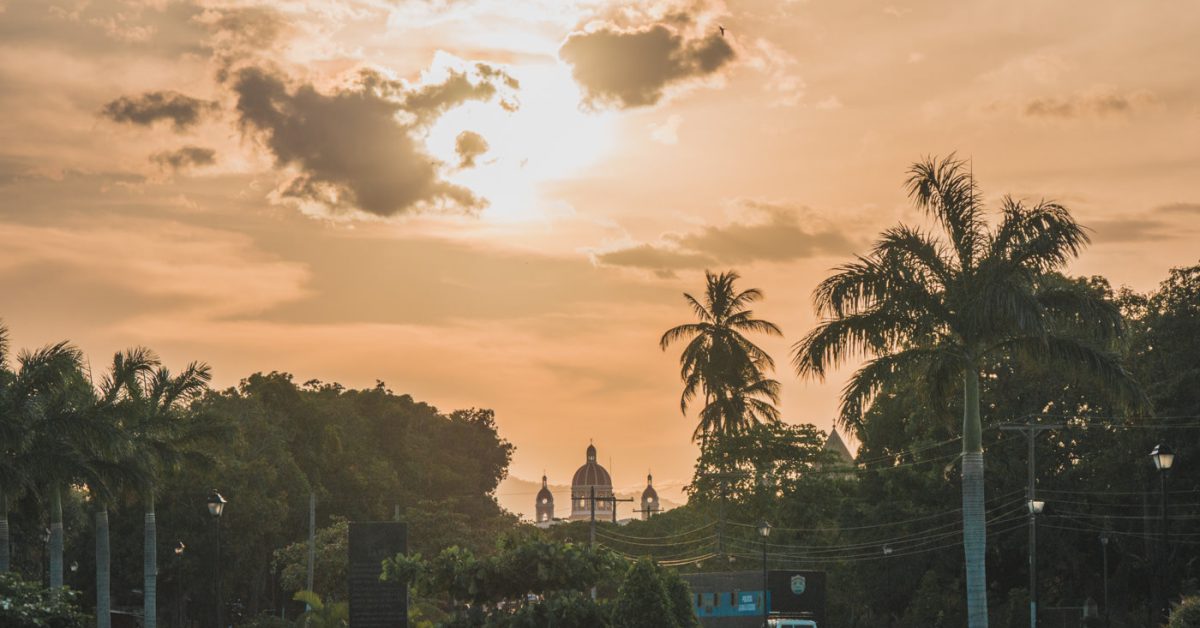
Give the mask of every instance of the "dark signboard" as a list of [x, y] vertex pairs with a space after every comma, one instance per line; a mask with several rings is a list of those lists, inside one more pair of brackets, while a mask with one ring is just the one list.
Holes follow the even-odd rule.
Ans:
[[407, 628], [407, 587], [405, 583], [383, 582], [379, 579], [382, 572], [382, 560], [407, 551], [406, 542], [406, 524], [398, 522], [350, 522], [349, 530], [349, 628]]
[[770, 595], [771, 613], [786, 616], [808, 617], [815, 620], [819, 626], [823, 625], [825, 614], [825, 572], [815, 571], [770, 570], [768, 574], [768, 588]]

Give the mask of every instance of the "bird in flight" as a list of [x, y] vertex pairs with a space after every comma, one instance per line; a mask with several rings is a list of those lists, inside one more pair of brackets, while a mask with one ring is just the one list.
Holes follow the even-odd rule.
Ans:
[[718, 25], [719, 30], [722, 37], [724, 37], [726, 29], [723, 25]]

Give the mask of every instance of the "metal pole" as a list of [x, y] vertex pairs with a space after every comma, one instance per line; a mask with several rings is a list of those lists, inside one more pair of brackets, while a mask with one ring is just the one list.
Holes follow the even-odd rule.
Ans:
[[590, 546], [595, 547], [596, 505], [595, 486], [591, 486], [590, 489]]
[[306, 577], [306, 590], [310, 591], [314, 591], [314, 570], [316, 549], [315, 544], [316, 497], [315, 492], [310, 492], [309, 507], [309, 524], [307, 568]]
[[1109, 594], [1108, 583], [1108, 552], [1107, 550], [1109, 538], [1107, 532], [1101, 534], [1100, 539], [1102, 546], [1103, 576], [1104, 623], [1105, 628], [1110, 628]]
[[1000, 429], [1006, 431], [1019, 431], [1024, 433], [1028, 440], [1028, 473], [1027, 506], [1030, 510], [1029, 515], [1029, 564], [1030, 628], [1036, 628], [1037, 624], [1036, 531], [1036, 516], [1032, 509], [1033, 502], [1036, 498], [1035, 481], [1035, 436], [1042, 431], [1064, 428], [1062, 424], [1049, 424], [1041, 425], [1029, 424], [1027, 425], [1001, 425]]
[[1029, 501], [1027, 505], [1029, 509], [1029, 571], [1030, 593], [1030, 628], [1037, 628], [1037, 563], [1036, 540], [1037, 520], [1033, 505], [1035, 498], [1035, 448], [1034, 433], [1031, 429], [1028, 440], [1028, 489]]
[[216, 549], [216, 628], [222, 628], [222, 606], [221, 549], [221, 534], [220, 517], [216, 516], [216, 523], [217, 528]]
[[1169, 554], [1168, 549], [1168, 497], [1165, 484], [1167, 471], [1163, 469], [1160, 473], [1161, 515], [1161, 546], [1160, 550], [1161, 560], [1159, 573], [1160, 585], [1160, 611], [1161, 619], [1164, 623], [1169, 620], [1169, 596], [1167, 590], [1168, 583], [1167, 568]]
[[769, 622], [768, 587], [767, 556], [767, 537], [763, 535], [762, 544], [762, 601], [763, 623], [763, 628], [768, 628]]

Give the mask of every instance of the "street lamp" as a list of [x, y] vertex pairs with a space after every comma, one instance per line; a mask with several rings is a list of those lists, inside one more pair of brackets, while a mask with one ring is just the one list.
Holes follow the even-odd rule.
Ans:
[[1165, 483], [1168, 474], [1174, 463], [1175, 455], [1172, 449], [1165, 444], [1159, 443], [1149, 454], [1155, 467], [1160, 473], [1161, 521], [1160, 566], [1159, 570], [1160, 592], [1159, 609], [1161, 619], [1165, 622], [1169, 617], [1169, 609], [1167, 588], [1168, 538], [1168, 496]]
[[767, 540], [771, 531], [771, 525], [765, 520], [759, 524], [758, 531], [762, 539], [762, 602], [763, 628], [768, 628], [769, 616], [768, 589], [767, 552]]
[[1043, 512], [1045, 505], [1045, 501], [1032, 498], [1026, 501], [1029, 514], [1029, 558], [1030, 620], [1030, 628], [1036, 628], [1037, 624], [1037, 560], [1036, 543], [1037, 515]]
[[216, 574], [215, 580], [216, 584], [216, 628], [222, 628], [222, 604], [220, 534], [220, 520], [227, 500], [214, 488], [206, 503], [209, 513], [214, 519], [216, 527], [216, 564], [215, 568]]

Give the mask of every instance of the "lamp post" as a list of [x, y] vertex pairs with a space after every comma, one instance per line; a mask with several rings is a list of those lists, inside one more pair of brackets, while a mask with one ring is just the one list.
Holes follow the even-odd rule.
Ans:
[[1027, 502], [1029, 514], [1029, 578], [1030, 600], [1030, 628], [1036, 628], [1037, 624], [1037, 562], [1036, 541], [1037, 515], [1043, 512], [1045, 501], [1030, 498]]
[[175, 616], [177, 625], [183, 625], [183, 602], [184, 596], [182, 582], [182, 577], [180, 571], [180, 563], [183, 555], [186, 549], [185, 543], [181, 540], [173, 547], [173, 552], [175, 556], [176, 601]]
[[1167, 588], [1168, 538], [1168, 496], [1165, 483], [1168, 474], [1173, 465], [1175, 455], [1172, 449], [1165, 444], [1160, 443], [1153, 448], [1149, 455], [1160, 476], [1161, 516], [1160, 528], [1161, 532], [1159, 577], [1159, 589], [1160, 593], [1159, 610], [1161, 620], [1165, 622], [1169, 617], [1169, 609]]
[[222, 628], [222, 598], [221, 575], [220, 538], [221, 534], [220, 519], [227, 500], [214, 488], [206, 503], [210, 514], [214, 519], [216, 527], [216, 565], [215, 570], [216, 598], [216, 628]]
[[1101, 533], [1099, 538], [1102, 546], [1103, 589], [1104, 619], [1105, 628], [1110, 628], [1110, 619], [1108, 585], [1108, 544], [1111, 536], [1107, 530]]
[[768, 583], [767, 558], [767, 540], [771, 531], [771, 525], [765, 520], [759, 524], [758, 531], [762, 539], [762, 606], [763, 628], [768, 628], [769, 620]]

